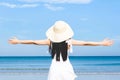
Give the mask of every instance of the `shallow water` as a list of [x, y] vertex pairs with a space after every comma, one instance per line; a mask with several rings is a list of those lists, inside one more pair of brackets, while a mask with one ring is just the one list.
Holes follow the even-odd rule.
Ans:
[[[39, 56], [41, 57], [0, 57], [0, 80], [47, 80], [48, 70], [49, 72], [49, 67], [51, 62], [51, 58], [49, 57], [43, 57]], [[106, 56], [91, 56], [84, 57], [86, 56], [81, 56], [79, 57], [70, 57], [70, 60], [76, 73], [78, 77], [77, 76], [76, 80], [119, 80], [120, 78], [120, 57], [118, 56], [110, 56], [112, 57]]]

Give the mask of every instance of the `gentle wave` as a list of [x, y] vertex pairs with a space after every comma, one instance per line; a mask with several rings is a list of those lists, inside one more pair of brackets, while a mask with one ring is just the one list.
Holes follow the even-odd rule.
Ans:
[[0, 68], [0, 73], [40, 73], [38, 72], [43, 73], [48, 73], [49, 69], [47, 68]]
[[91, 66], [120, 66], [120, 63], [107, 63], [103, 64], [84, 64], [82, 65]]
[[47, 68], [0, 68], [0, 70], [50, 70]]

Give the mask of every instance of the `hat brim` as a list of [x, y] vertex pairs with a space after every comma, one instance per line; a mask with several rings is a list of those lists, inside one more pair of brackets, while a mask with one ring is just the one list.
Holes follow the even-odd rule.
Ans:
[[72, 37], [74, 34], [72, 30], [68, 25], [67, 28], [64, 32], [60, 33], [55, 33], [53, 29], [54, 26], [53, 26], [51, 27], [50, 27], [46, 33], [46, 35], [48, 38], [49, 39], [54, 42], [61, 42], [66, 40], [70, 38], [72, 38]]

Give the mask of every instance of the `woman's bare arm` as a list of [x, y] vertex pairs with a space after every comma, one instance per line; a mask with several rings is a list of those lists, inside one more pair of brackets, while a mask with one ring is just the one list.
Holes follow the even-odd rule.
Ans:
[[47, 39], [43, 40], [20, 40], [16, 38], [13, 38], [9, 40], [9, 43], [12, 44], [29, 44], [42, 45], [49, 45], [50, 43], [51, 42]]
[[108, 39], [104, 39], [103, 41], [98, 42], [86, 41], [73, 40], [72, 41], [72, 45], [81, 46], [111, 46], [113, 44], [113, 40]]

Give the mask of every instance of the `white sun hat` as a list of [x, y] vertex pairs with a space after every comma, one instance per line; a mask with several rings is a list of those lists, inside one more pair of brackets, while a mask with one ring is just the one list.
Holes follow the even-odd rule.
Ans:
[[72, 37], [74, 34], [72, 30], [68, 24], [66, 22], [62, 21], [56, 21], [54, 25], [48, 29], [48, 31], [46, 33], [47, 38], [51, 40], [53, 42], [61, 42], [66, 40], [70, 38], [72, 38]]

